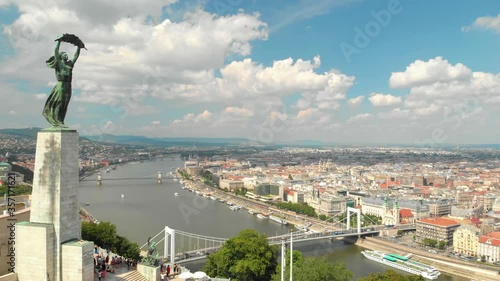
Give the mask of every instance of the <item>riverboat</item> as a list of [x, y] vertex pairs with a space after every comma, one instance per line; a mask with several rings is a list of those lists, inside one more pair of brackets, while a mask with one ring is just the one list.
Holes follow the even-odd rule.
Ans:
[[230, 209], [234, 211], [237, 211], [241, 210], [242, 207], [237, 205], [233, 205], [229, 207]]
[[248, 209], [248, 213], [253, 215], [254, 214], [258, 213], [257, 212], [250, 209], [249, 211]]
[[287, 225], [289, 223], [286, 220], [276, 216], [270, 215], [269, 218], [271, 220], [279, 223], [283, 225]]
[[391, 267], [399, 269], [413, 274], [418, 275], [431, 280], [437, 279], [440, 274], [439, 270], [431, 266], [427, 265], [414, 261], [410, 261], [408, 256], [402, 256], [394, 254], [387, 254], [382, 252], [376, 251], [366, 250], [361, 252], [363, 256], [373, 261], [387, 265]]
[[270, 216], [262, 213], [258, 213], [260, 214], [257, 214], [257, 218], [262, 219], [268, 219], [269, 217]]

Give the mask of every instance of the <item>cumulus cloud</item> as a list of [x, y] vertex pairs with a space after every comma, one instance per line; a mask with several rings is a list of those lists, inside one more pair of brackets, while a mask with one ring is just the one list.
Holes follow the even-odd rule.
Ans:
[[362, 113], [349, 118], [346, 122], [348, 124], [354, 123], [367, 120], [372, 118], [372, 114], [366, 113]]
[[471, 79], [472, 71], [464, 65], [460, 63], [453, 66], [446, 60], [441, 57], [437, 57], [426, 62], [418, 60], [409, 65], [404, 72], [392, 72], [390, 79], [390, 86], [393, 88], [406, 88], [432, 84], [438, 82], [445, 82], [465, 80]]
[[[46, 3], [41, 9], [36, 1], [14, 1], [21, 13], [20, 17], [11, 24], [3, 28], [17, 55], [0, 66], [0, 73], [22, 79], [27, 79], [19, 73], [31, 72], [30, 79], [41, 84], [53, 81], [53, 74], [38, 61], [40, 57], [48, 57], [52, 54], [55, 36], [69, 30], [78, 35], [86, 44], [88, 51], [83, 50], [75, 67], [73, 88], [81, 90], [80, 101], [105, 104], [117, 104], [134, 95], [148, 95], [168, 99], [196, 100], [209, 96], [208, 91], [218, 88], [213, 70], [224, 66], [225, 59], [232, 54], [245, 56], [251, 53], [251, 40], [267, 40], [267, 25], [259, 19], [259, 15], [240, 13], [233, 15], [219, 16], [200, 10], [187, 14], [182, 22], [174, 22], [168, 19], [158, 23], [147, 23], [146, 18], [161, 11], [163, 6], [174, 1], [148, 0], [146, 4], [133, 1], [119, 2], [99, 1], [97, 12], [91, 12], [89, 4], [68, 0], [62, 5], [55, 2]], [[64, 43], [62, 49], [72, 54], [74, 47]], [[110, 14], [109, 17], [100, 16], [99, 13]]]
[[500, 33], [500, 15], [499, 13], [496, 17], [488, 16], [481, 17], [477, 18], [471, 26], [467, 26], [462, 28], [462, 31], [466, 32], [471, 30], [474, 29], [489, 29], [495, 31], [496, 33]]
[[174, 124], [178, 124], [195, 123], [199, 123], [203, 122], [210, 121], [212, 117], [212, 113], [208, 110], [204, 110], [203, 112], [196, 115], [196, 114], [191, 113], [187, 114], [181, 119], [177, 119], [172, 122]]
[[239, 117], [250, 117], [254, 115], [255, 114], [251, 111], [245, 108], [233, 107], [228, 107], [223, 111], [226, 113], [232, 116]]
[[363, 96], [357, 96], [359, 97], [352, 98], [348, 100], [347, 99], [347, 104], [351, 107], [356, 107], [360, 105], [364, 100], [365, 97]]
[[371, 93], [369, 99], [373, 106], [377, 107], [390, 106], [398, 105], [398, 104], [402, 103], [402, 98], [388, 94], [386, 95], [379, 93]]
[[409, 118], [411, 115], [411, 111], [407, 109], [396, 108], [388, 112], [382, 112], [378, 114], [378, 117], [381, 119], [400, 119]]

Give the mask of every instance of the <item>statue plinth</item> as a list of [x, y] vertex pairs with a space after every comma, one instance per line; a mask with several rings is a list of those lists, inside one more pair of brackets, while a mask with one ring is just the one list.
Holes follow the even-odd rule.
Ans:
[[72, 280], [87, 281], [94, 281], [93, 270], [93, 243], [81, 240], [81, 222], [79, 214], [78, 192], [79, 180], [79, 137], [77, 132], [73, 130], [62, 130], [58, 131], [43, 131], [38, 133], [35, 163], [30, 221], [17, 224], [16, 255], [18, 262], [16, 269], [19, 281], [38, 280], [47, 280], [47, 274], [51, 281], [68, 281]]
[[160, 281], [160, 266], [153, 266], [141, 263], [138, 263], [137, 268], [137, 270], [146, 280], [151, 281]]

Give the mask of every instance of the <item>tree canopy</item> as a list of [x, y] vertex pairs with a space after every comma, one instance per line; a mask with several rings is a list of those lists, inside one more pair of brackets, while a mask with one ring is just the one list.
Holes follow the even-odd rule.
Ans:
[[126, 238], [122, 236], [117, 235], [116, 229], [115, 225], [109, 222], [101, 222], [97, 224], [88, 222], [82, 222], [82, 239], [92, 241], [96, 244], [103, 248], [108, 249], [124, 257], [138, 260], [140, 257], [140, 251], [139, 247], [136, 243], [132, 243]]
[[269, 245], [266, 235], [261, 235], [254, 230], [247, 229], [242, 231], [235, 237], [228, 240], [215, 254], [209, 255], [203, 269], [209, 276], [218, 277], [230, 278], [235, 281], [270, 280], [275, 270], [277, 263], [278, 246]]
[[279, 202], [275, 204], [278, 208], [293, 211], [299, 214], [302, 214], [314, 217], [318, 217], [313, 207], [310, 206], [306, 203], [301, 203], [283, 202]]
[[[326, 260], [326, 257], [319, 258], [313, 257], [303, 257], [302, 253], [298, 251], [293, 251], [293, 281], [347, 281], [353, 279], [353, 273], [346, 268], [343, 262], [332, 263]], [[272, 277], [272, 281], [281, 281], [281, 264], [277, 265], [276, 272]], [[289, 256], [289, 252], [288, 250], [285, 271], [285, 280], [290, 280]]]
[[396, 272], [392, 270], [389, 270], [382, 273], [372, 274], [366, 277], [358, 279], [358, 281], [422, 281], [426, 280], [421, 276], [417, 275], [403, 275]]

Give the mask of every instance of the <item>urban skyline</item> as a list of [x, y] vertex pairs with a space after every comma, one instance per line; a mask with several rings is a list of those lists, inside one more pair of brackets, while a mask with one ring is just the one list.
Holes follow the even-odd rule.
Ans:
[[[52, 1], [43, 5], [35, 1], [8, 1], [0, 1], [0, 23], [3, 27], [0, 37], [0, 95], [4, 109], [0, 114], [0, 128], [45, 127], [41, 110], [54, 82], [53, 73], [43, 63], [51, 55], [55, 38], [62, 33], [75, 33], [85, 41], [88, 51], [83, 51], [75, 68], [72, 99], [66, 123], [84, 135], [108, 134], [119, 135], [142, 135], [150, 137], [199, 137], [244, 138], [266, 144], [303, 140], [316, 140], [329, 143], [401, 143], [423, 145], [498, 143], [500, 88], [499, 58], [497, 52], [500, 41], [500, 3], [487, 0], [480, 6], [471, 1], [443, 1], [438, 5], [415, 1], [309, 1], [252, 1], [230, 0], [196, 1], [155, 0], [112, 3], [68, 1]], [[64, 45], [67, 51], [73, 52], [69, 45]]]

